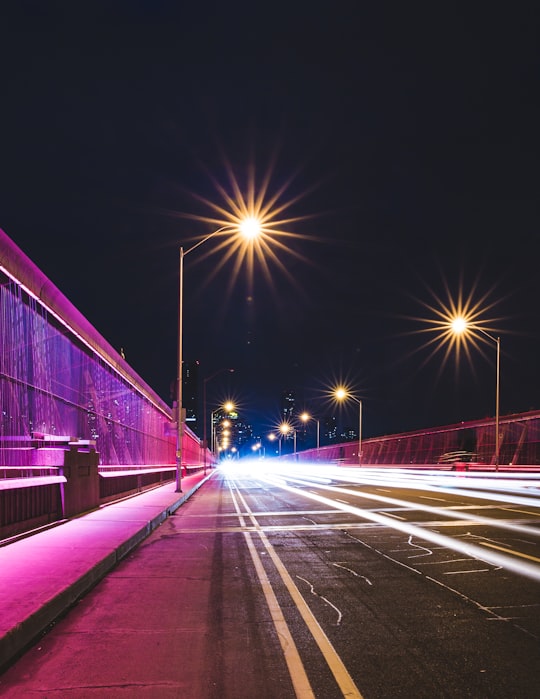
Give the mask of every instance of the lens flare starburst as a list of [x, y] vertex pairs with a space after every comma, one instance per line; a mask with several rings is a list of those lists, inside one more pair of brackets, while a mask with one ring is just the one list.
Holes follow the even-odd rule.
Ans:
[[229, 278], [229, 293], [242, 268], [246, 268], [248, 288], [253, 287], [254, 271], [256, 266], [268, 284], [273, 287], [273, 267], [296, 287], [298, 286], [294, 276], [288, 269], [286, 262], [291, 257], [311, 265], [310, 260], [293, 246], [299, 240], [314, 240], [313, 236], [299, 233], [294, 230], [295, 224], [313, 217], [312, 215], [293, 215], [294, 206], [311, 190], [305, 190], [299, 194], [286, 196], [296, 176], [291, 176], [275, 189], [271, 187], [274, 165], [273, 160], [262, 176], [257, 178], [254, 164], [250, 164], [243, 180], [237, 175], [230, 164], [225, 160], [226, 184], [222, 184], [213, 174], [206, 172], [218, 195], [218, 202], [190, 191], [191, 196], [208, 210], [210, 214], [202, 214], [175, 212], [175, 216], [207, 224], [215, 230], [210, 235], [220, 239], [197, 257], [198, 263], [211, 256], [216, 262], [212, 269], [205, 277], [205, 283], [209, 283], [229, 262], [233, 261], [233, 268]]
[[438, 353], [443, 352], [441, 370], [451, 357], [455, 356], [457, 366], [464, 355], [471, 368], [473, 367], [473, 350], [479, 352], [484, 358], [489, 359], [488, 346], [492, 346], [493, 337], [498, 331], [496, 325], [503, 317], [488, 317], [500, 300], [492, 300], [493, 288], [482, 294], [478, 292], [476, 283], [466, 295], [461, 284], [456, 298], [453, 297], [447, 283], [444, 284], [445, 298], [431, 291], [433, 302], [420, 302], [429, 312], [429, 317], [418, 317], [413, 319], [423, 325], [416, 333], [426, 334], [431, 336], [419, 349], [431, 348], [431, 350], [424, 364]]

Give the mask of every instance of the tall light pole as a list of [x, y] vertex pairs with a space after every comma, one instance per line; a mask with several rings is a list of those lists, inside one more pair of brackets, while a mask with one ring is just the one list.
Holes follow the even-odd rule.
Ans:
[[500, 350], [501, 344], [499, 336], [495, 337], [479, 326], [469, 322], [466, 318], [459, 316], [452, 320], [451, 325], [452, 332], [457, 335], [465, 334], [469, 332], [479, 332], [486, 337], [496, 345], [496, 368], [495, 423], [495, 452], [494, 456], [495, 470], [499, 471], [500, 449], [500, 428], [499, 424], [500, 420]]
[[[269, 433], [267, 436], [268, 441], [272, 442], [275, 441], [276, 437], [277, 436], [273, 433]], [[280, 439], [278, 440], [279, 446], [279, 455], [281, 454], [281, 450]]]
[[305, 412], [300, 415], [300, 419], [305, 423], [312, 419], [315, 420], [317, 428], [316, 433], [316, 442], [317, 456], [317, 460], [319, 459], [320, 441], [320, 424], [319, 420], [313, 417], [309, 413]]
[[231, 368], [222, 368], [203, 380], [203, 437], [204, 459], [204, 473], [206, 476], [207, 460], [207, 416], [206, 387], [208, 382], [222, 373], [227, 372], [233, 373], [235, 369]]
[[[279, 429], [282, 437], [287, 436], [292, 430], [293, 434], [293, 454], [296, 455], [296, 430], [289, 422], [284, 422], [280, 424]], [[280, 440], [280, 446], [281, 444], [281, 438]]]
[[358, 444], [358, 463], [361, 467], [362, 459], [362, 411], [363, 407], [362, 405], [362, 401], [355, 396], [349, 393], [346, 389], [342, 387], [338, 387], [334, 392], [334, 396], [338, 401], [342, 401], [350, 399], [354, 401], [358, 404], [359, 408], [359, 421]]
[[182, 442], [184, 417], [182, 389], [183, 379], [183, 277], [184, 257], [192, 252], [214, 236], [225, 231], [236, 232], [247, 240], [254, 240], [261, 233], [261, 225], [257, 218], [249, 216], [234, 224], [225, 225], [206, 236], [185, 251], [181, 245], [179, 257], [179, 298], [178, 321], [178, 355], [177, 378], [177, 424], [176, 457], [176, 492], [181, 492], [182, 464]]

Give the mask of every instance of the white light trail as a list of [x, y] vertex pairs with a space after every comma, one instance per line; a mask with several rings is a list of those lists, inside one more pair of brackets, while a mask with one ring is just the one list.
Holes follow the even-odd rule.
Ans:
[[[250, 476], [274, 486], [279, 487], [298, 496], [305, 497], [325, 505], [354, 515], [364, 520], [368, 520], [415, 537], [464, 554], [475, 559], [481, 560], [535, 580], [540, 582], [540, 566], [533, 562], [517, 560], [516, 556], [523, 555], [517, 552], [506, 553], [480, 545], [456, 539], [422, 527], [418, 525], [398, 521], [382, 514], [340, 502], [328, 497], [285, 483], [282, 478], [276, 479], [266, 468], [264, 473], [255, 473], [251, 472]], [[538, 536], [539, 531], [535, 528], [482, 517], [482, 524], [508, 529]], [[317, 484], [319, 489], [376, 500], [389, 500], [396, 504], [396, 499], [325, 485]], [[397, 500], [402, 506], [436, 513], [446, 518], [463, 513]], [[306, 485], [312, 485], [309, 480], [309, 473], [304, 473], [304, 479], [291, 477], [280, 469], [280, 475], [286, 477], [288, 481]], [[533, 500], [534, 506], [538, 507], [538, 502]], [[536, 561], [531, 555], [530, 560]], [[348, 468], [347, 475], [351, 475]]]

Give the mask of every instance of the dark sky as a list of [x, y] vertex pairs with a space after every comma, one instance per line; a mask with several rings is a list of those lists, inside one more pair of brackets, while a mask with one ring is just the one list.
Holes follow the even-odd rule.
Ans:
[[251, 166], [259, 187], [269, 173], [268, 197], [284, 189], [278, 202], [290, 204], [280, 217], [307, 217], [283, 227], [297, 237], [279, 238], [291, 251], [274, 247], [278, 262], [269, 260], [271, 283], [257, 264], [252, 285], [244, 267], [235, 276], [231, 259], [211, 278], [223, 255], [213, 239], [185, 259], [184, 359], [199, 359], [203, 378], [229, 366], [236, 369], [207, 383], [210, 405], [232, 392], [246, 418], [263, 431], [276, 422], [281, 391], [291, 388], [310, 411], [321, 416], [331, 410], [323, 394], [337, 381], [345, 381], [364, 402], [365, 437], [494, 415], [495, 344], [443, 364], [444, 350], [431, 357], [426, 334], [416, 334], [435, 313], [424, 306], [462, 294], [477, 304], [492, 333], [501, 336], [501, 414], [540, 408], [539, 154], [539, 10], [536, 3], [320, 3], [193, 3], [132, 0], [128, 2], [7, 2], [1, 6], [0, 226], [118, 350], [123, 346], [128, 362], [168, 403], [176, 369], [178, 252], [217, 227], [184, 216], [214, 214], [201, 199], [225, 205], [221, 190], [232, 194], [231, 170], [245, 195]]

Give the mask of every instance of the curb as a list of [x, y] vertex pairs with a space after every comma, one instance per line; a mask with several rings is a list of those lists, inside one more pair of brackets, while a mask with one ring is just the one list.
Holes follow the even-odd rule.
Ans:
[[46, 633], [47, 629], [71, 608], [109, 573], [113, 570], [120, 561], [143, 541], [164, 521], [171, 515], [213, 475], [212, 471], [188, 491], [179, 495], [179, 499], [169, 506], [161, 513], [149, 521], [125, 541], [97, 562], [93, 567], [71, 583], [64, 589], [25, 619], [7, 631], [0, 639], [0, 673], [6, 669], [42, 635]]

